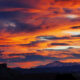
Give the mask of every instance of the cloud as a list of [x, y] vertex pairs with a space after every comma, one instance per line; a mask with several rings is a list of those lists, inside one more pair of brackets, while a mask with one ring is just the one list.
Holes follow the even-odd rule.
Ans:
[[9, 20], [13, 18], [18, 17], [20, 14], [20, 12], [16, 11], [1, 11], [0, 14], [1, 19], [0, 17], [0, 19], [5, 20]]
[[68, 37], [62, 37], [50, 36], [38, 36], [37, 39], [44, 40], [44, 39], [47, 40], [54, 40], [65, 39], [71, 39]]
[[[42, 28], [39, 26], [35, 26], [31, 24], [28, 24], [20, 22], [15, 20], [16, 21], [11, 21], [5, 22], [7, 21], [2, 22], [1, 26], [0, 27], [1, 29], [0, 30], [5, 30], [5, 32], [13, 33], [17, 33], [26, 32], [26, 33], [29, 32], [33, 32], [37, 30], [40, 30]], [[10, 24], [11, 24], [11, 25], [10, 26]], [[14, 25], [15, 25], [15, 26], [14, 27]]]
[[37, 30], [41, 29], [41, 28], [37, 26], [38, 27], [35, 26], [30, 24], [20, 23], [17, 22], [16, 25], [16, 29], [15, 27], [13, 31], [13, 29], [9, 27], [7, 30], [8, 32], [13, 33], [26, 32], [33, 32]]
[[35, 41], [31, 41], [30, 43], [26, 44], [18, 44], [21, 46], [26, 46], [24, 47], [29, 46], [27, 47], [32, 46], [34, 47], [37, 46], [38, 43], [44, 43], [46, 41], [37, 40]]
[[80, 58], [80, 54], [72, 54], [73, 57], [79, 59]]
[[[42, 8], [40, 9], [45, 9], [51, 6], [52, 5], [53, 6], [54, 4], [54, 7], [79, 7], [79, 3], [80, 4], [78, 0], [74, 1], [76, 0], [46, 0], [46, 3], [45, 0], [36, 0], [38, 1], [34, 0], [0, 0], [0, 6], [1, 8], [10, 7], [16, 7], [14, 8], [18, 7], [31, 8], [40, 8], [38, 9]], [[65, 3], [64, 4], [64, 5], [61, 4]], [[67, 4], [68, 4], [68, 5], [67, 6]], [[78, 6], [75, 6], [76, 5]]]
[[23, 56], [32, 55], [36, 55], [36, 53], [21, 53], [19, 54], [10, 54], [7, 56]]
[[[14, 61], [14, 63], [19, 62], [25, 62], [36, 61], [40, 61], [53, 60], [59, 60], [60, 58], [53, 57], [45, 56], [37, 55], [33, 53], [34, 54], [29, 54], [27, 55], [21, 54], [24, 55], [24, 58], [19, 57], [13, 58], [3, 59], [2, 57], [0, 60], [1, 62], [8, 61], [9, 63], [13, 63]], [[16, 56], [14, 53], [13, 55], [9, 55], [12, 56]], [[22, 55], [17, 55], [20, 56]]]
[[66, 43], [51, 43], [51, 45], [56, 45], [54, 46], [59, 45], [70, 45]]
[[2, 54], [4, 51], [5, 50], [0, 50], [0, 54]]
[[80, 27], [80, 26], [74, 26], [70, 28], [74, 29], [79, 29]]
[[[21, 3], [21, 1], [24, 2], [21, 0], [16, 0], [18, 1], [14, 0], [0, 0], [0, 8], [23, 8], [21, 7], [26, 8], [32, 8], [31, 5], [26, 3], [27, 4]], [[27, 1], [29, 0], [25, 0]]]
[[67, 46], [63, 45], [65, 46], [58, 46], [56, 47], [52, 46], [54, 47], [49, 47], [42, 50], [49, 51], [64, 51], [64, 52], [68, 50], [78, 48], [76, 49], [80, 48], [80, 46]]
[[80, 37], [80, 35], [73, 35], [70, 37]]
[[[80, 43], [78, 37], [79, 39], [80, 35], [76, 35], [80, 33], [75, 30], [80, 30], [80, 25], [79, 27], [80, 21], [80, 4], [78, 0], [74, 1], [76, 0], [38, 0], [0, 0], [0, 45], [0, 61], [2, 62], [6, 62], [8, 61], [13, 63], [26, 62], [40, 61], [53, 60], [60, 60], [69, 58], [73, 59], [72, 58], [76, 59], [78, 55], [72, 55], [71, 56], [71, 52], [74, 52], [74, 54], [79, 53], [80, 46], [79, 48]], [[68, 33], [68, 31], [72, 31], [72, 33]], [[65, 35], [65, 31], [67, 30], [67, 32]], [[68, 53], [68, 54], [66, 54], [64, 53]], [[58, 46], [59, 45], [61, 46]], [[46, 56], [43, 56], [44, 55]], [[74, 56], [76, 57], [73, 57]]]
[[10, 47], [12, 45], [0, 45], [0, 47]]
[[63, 7], [64, 12], [68, 14], [72, 13], [73, 10], [72, 9], [64, 8]]

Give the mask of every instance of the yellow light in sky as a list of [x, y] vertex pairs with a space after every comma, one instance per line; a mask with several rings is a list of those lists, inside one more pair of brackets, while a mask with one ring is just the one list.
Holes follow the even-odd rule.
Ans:
[[69, 14], [65, 15], [65, 17], [72, 19], [80, 17], [79, 16], [75, 14]]
[[78, 31], [64, 31], [62, 32], [68, 34], [73, 35], [80, 35], [80, 29], [78, 33]]
[[46, 50], [63, 50], [71, 48], [80, 48], [80, 46], [55, 46], [57, 47], [46, 48]]

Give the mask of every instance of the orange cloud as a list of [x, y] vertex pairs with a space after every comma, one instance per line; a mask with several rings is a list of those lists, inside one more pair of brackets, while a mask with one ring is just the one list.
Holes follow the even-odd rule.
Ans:
[[[75, 53], [75, 54], [79, 54], [80, 50], [79, 46], [80, 46], [80, 25], [80, 10], [79, 5], [80, 7], [80, 1], [78, 0], [45, 0], [25, 0], [21, 1], [23, 0], [15, 1], [17, 0], [12, 1], [15, 6], [10, 6], [11, 4], [10, 0], [8, 0], [8, 1], [2, 9], [0, 9], [0, 13], [1, 17], [0, 22], [0, 46], [1, 54], [3, 54], [3, 56], [0, 56], [0, 57], [4, 59], [17, 58], [23, 58], [26, 56], [15, 56], [9, 57], [10, 54], [24, 54], [29, 53], [27, 54], [34, 53], [36, 54], [34, 55], [39, 55], [44, 57], [49, 56], [47, 57], [52, 57], [59, 58], [61, 61], [66, 62], [80, 62], [80, 61], [77, 56], [75, 59], [72, 54]], [[48, 63], [50, 61], [37, 61], [37, 60], [33, 62], [13, 63], [9, 63], [7, 64], [11, 67], [15, 67], [18, 66], [24, 68], [28, 68], [33, 67], [44, 64]], [[5, 3], [5, 0], [3, 1], [1, 0], [1, 2]], [[66, 46], [68, 46], [69, 49], [66, 48]], [[64, 44], [68, 44], [68, 45], [64, 45]], [[16, 5], [17, 2], [18, 5]], [[70, 47], [73, 46], [75, 47]], [[51, 45], [52, 44], [54, 45]]]

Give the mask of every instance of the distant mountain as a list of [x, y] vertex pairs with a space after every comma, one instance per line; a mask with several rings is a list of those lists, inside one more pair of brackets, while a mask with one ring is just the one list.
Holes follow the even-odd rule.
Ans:
[[46, 65], [42, 65], [35, 68], [28, 69], [18, 68], [11, 68], [11, 69], [6, 67], [8, 66], [5, 64], [0, 64], [0, 73], [1, 75], [5, 75], [5, 77], [7, 73], [7, 76], [14, 75], [14, 76], [19, 75], [29, 74], [42, 73], [68, 73], [79, 72], [80, 74], [80, 63], [66, 63], [58, 61], [55, 61]]
[[44, 68], [57, 67], [64, 67], [71, 66], [80, 65], [79, 63], [64, 63], [59, 61], [55, 61], [46, 65], [42, 65], [35, 68]]
[[46, 65], [42, 65], [35, 68], [28, 69], [16, 68], [13, 69], [23, 74], [29, 74], [30, 72], [30, 74], [34, 73], [32, 74], [37, 73], [67, 73], [80, 72], [80, 63], [66, 63], [58, 61], [55, 61]]
[[[17, 68], [19, 67], [15, 68], [12, 68], [10, 71], [11, 74], [12, 72], [15, 73], [16, 71], [16, 73], [24, 75], [25, 74], [29, 74], [42, 73], [71, 73], [75, 72], [73, 73], [77, 72], [78, 73], [79, 72], [80, 74], [80, 63], [66, 63], [58, 61], [55, 61], [46, 65], [42, 65], [34, 68], [29, 69]], [[8, 70], [8, 72], [9, 72], [9, 71]]]
[[27, 72], [24, 73], [76, 73], [74, 72], [78, 73], [79, 72], [80, 74], [80, 63], [64, 63], [59, 61], [55, 61], [46, 65], [42, 65], [35, 68], [30, 69], [27, 71], [26, 69]]

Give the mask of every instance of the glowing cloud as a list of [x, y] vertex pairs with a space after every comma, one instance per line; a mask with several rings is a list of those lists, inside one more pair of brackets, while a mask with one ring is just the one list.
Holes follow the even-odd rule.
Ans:
[[64, 16], [67, 18], [72, 19], [74, 19], [79, 18], [80, 16], [73, 14], [68, 14]]
[[[0, 0], [0, 8], [1, 6], [0, 13], [0, 62], [6, 62], [12, 67], [16, 66], [24, 68], [25, 67], [29, 68], [32, 67], [40, 65], [45, 64], [52, 61], [57, 60], [62, 60], [65, 62], [67, 62], [66, 58], [67, 60], [68, 58], [68, 62], [72, 60], [74, 61], [80, 62], [79, 58], [78, 61], [77, 60], [76, 54], [77, 54], [77, 57], [80, 53], [80, 1], [78, 0]], [[6, 61], [10, 60], [9, 61], [9, 62]], [[75, 55], [72, 54], [74, 53]], [[64, 61], [63, 59], [64, 57]], [[48, 58], [48, 62], [47, 61]], [[23, 67], [22, 65], [23, 63]], [[35, 55], [32, 55], [33, 54]], [[16, 61], [17, 60], [19, 61]]]

